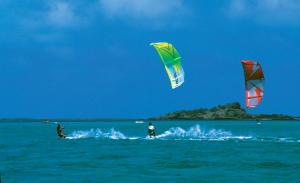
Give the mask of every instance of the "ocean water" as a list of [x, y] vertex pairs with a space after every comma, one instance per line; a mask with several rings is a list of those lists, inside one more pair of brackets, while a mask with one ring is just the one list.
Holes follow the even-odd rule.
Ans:
[[56, 132], [56, 123], [0, 123], [0, 171], [2, 183], [43, 182], [76, 182], [129, 182], [172, 183], [177, 182], [181, 183], [188, 182], [220, 182], [224, 183], [241, 182], [284, 182], [289, 183], [300, 182], [300, 121], [263, 121], [259, 123], [252, 121], [184, 121], [154, 122], [156, 129], [157, 139], [147, 139], [147, 123], [138, 124], [133, 121], [126, 122], [101, 122], [63, 123], [67, 139], [58, 139]]

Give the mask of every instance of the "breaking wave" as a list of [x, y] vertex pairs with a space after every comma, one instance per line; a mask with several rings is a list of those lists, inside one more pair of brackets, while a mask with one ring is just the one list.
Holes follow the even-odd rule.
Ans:
[[200, 125], [195, 125], [186, 130], [180, 127], [173, 127], [158, 135], [154, 138], [149, 138], [148, 136], [144, 137], [132, 136], [127, 136], [123, 133], [113, 128], [107, 131], [103, 131], [99, 128], [95, 129], [91, 129], [86, 131], [81, 130], [73, 132], [66, 137], [66, 139], [84, 139], [88, 138], [101, 139], [124, 140], [187, 140], [210, 141], [227, 141], [231, 140], [240, 141], [249, 141], [272, 142], [300, 142], [300, 139], [288, 137], [267, 137], [251, 136], [247, 136], [233, 135], [230, 131], [226, 131], [222, 129], [214, 129], [204, 130], [200, 128]]

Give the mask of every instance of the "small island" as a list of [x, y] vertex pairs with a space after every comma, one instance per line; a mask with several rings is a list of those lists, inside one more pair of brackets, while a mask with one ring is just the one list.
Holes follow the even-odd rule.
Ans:
[[247, 113], [247, 111], [241, 107], [240, 103], [236, 102], [209, 108], [202, 108], [191, 110], [183, 110], [169, 113], [161, 116], [148, 118], [130, 118], [132, 119], [126, 118], [0, 118], [0, 122], [41, 122], [45, 123], [58, 122], [108, 122], [125, 121], [123, 122], [130, 121], [141, 121], [154, 120], [158, 121], [181, 120], [300, 120], [300, 117], [296, 117], [282, 114], [253, 114]]
[[233, 103], [231, 103], [223, 105], [219, 105], [215, 107], [211, 108], [203, 108], [191, 110], [184, 110], [168, 113], [168, 114], [156, 117], [150, 118], [150, 120], [298, 120], [300, 119], [292, 116], [280, 114], [253, 114], [247, 113], [247, 111], [241, 107], [240, 103], [236, 102]]

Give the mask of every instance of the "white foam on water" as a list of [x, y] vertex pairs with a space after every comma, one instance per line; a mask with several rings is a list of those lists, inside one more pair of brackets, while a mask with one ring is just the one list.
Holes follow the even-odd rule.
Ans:
[[295, 143], [300, 142], [299, 138], [287, 137], [262, 137], [259, 136], [251, 138], [252, 141], [267, 142], [272, 142], [287, 143]]
[[211, 129], [207, 131], [201, 129], [200, 125], [195, 125], [186, 130], [180, 127], [173, 127], [161, 134], [156, 136], [156, 138], [161, 139], [165, 139], [184, 140], [214, 140], [219, 141], [233, 139], [246, 139], [253, 138], [250, 136], [233, 136], [231, 132], [220, 129]]
[[183, 140], [191, 140], [196, 141], [194, 140], [205, 141], [227, 141], [231, 140], [246, 141], [274, 142], [300, 142], [300, 140], [298, 139], [287, 137], [270, 137], [248, 136], [244, 136], [240, 135], [236, 136], [229, 131], [221, 129], [201, 129], [200, 125], [196, 125], [186, 129], [179, 127], [172, 127], [164, 132], [158, 135], [154, 138], [150, 138], [149, 136], [144, 137], [134, 136], [125, 136], [122, 132], [118, 131], [113, 128], [109, 130], [103, 132], [100, 128], [95, 129], [91, 129], [86, 131], [81, 130], [72, 132], [71, 134], [66, 137], [66, 139], [83, 139], [90, 138], [101, 139], [124, 140]]
[[66, 139], [76, 139], [93, 138], [103, 138], [116, 140], [121, 139], [127, 139], [127, 137], [122, 133], [118, 131], [114, 130], [114, 128], [110, 129], [110, 131], [106, 132], [102, 132], [100, 128], [99, 130], [98, 128], [96, 129], [91, 129], [87, 131], [83, 131], [81, 130], [72, 132], [71, 134], [66, 137]]

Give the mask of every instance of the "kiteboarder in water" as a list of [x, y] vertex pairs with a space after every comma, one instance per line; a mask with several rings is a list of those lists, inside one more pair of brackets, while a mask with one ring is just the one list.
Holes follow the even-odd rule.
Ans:
[[60, 124], [58, 124], [57, 127], [57, 133], [59, 138], [64, 138], [67, 136], [65, 135], [64, 135], [63, 131], [64, 127]]
[[148, 130], [148, 134], [150, 138], [154, 138], [155, 136], [155, 129], [154, 125], [150, 122], [149, 121]]

